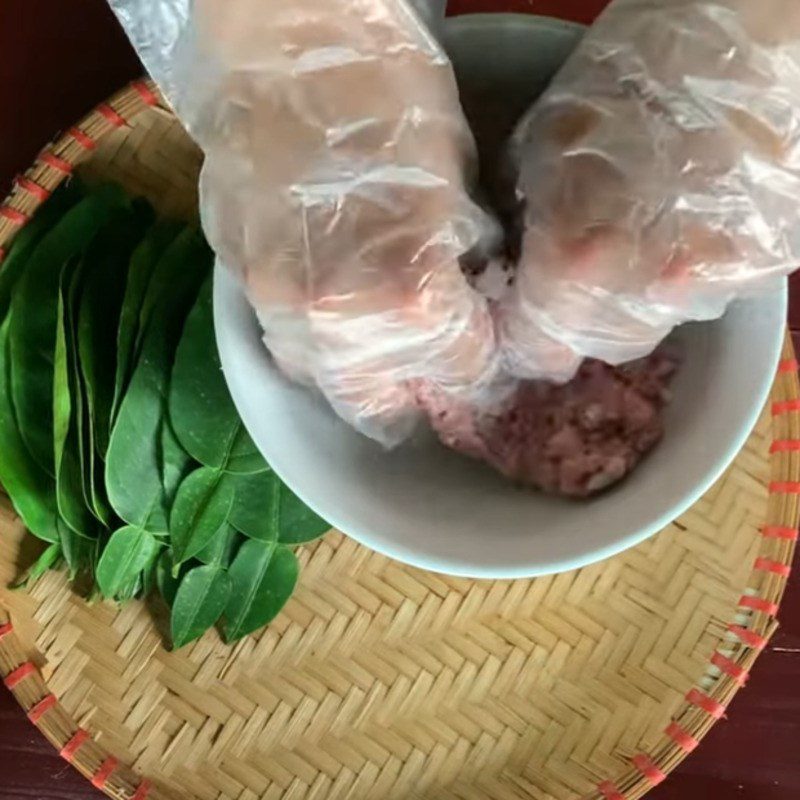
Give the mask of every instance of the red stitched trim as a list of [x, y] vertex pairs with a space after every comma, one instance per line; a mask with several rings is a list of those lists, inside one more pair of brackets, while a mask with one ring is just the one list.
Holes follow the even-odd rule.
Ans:
[[47, 200], [52, 195], [50, 191], [31, 180], [23, 176], [19, 176], [15, 179], [15, 183], [21, 188], [38, 199], [43, 202]]
[[749, 672], [745, 669], [718, 651], [715, 651], [711, 658], [710, 662], [724, 673], [733, 678], [740, 686], [744, 686], [749, 676]]
[[39, 155], [38, 160], [47, 165], [67, 175], [71, 174], [73, 170], [73, 165], [69, 162], [61, 158], [50, 152], [45, 152]]
[[7, 688], [12, 689], [16, 686], [23, 680], [35, 672], [36, 672], [36, 666], [30, 661], [23, 664], [14, 670], [5, 677], [4, 682]]
[[123, 127], [126, 123], [125, 119], [110, 106], [107, 104], [102, 104], [97, 107], [97, 112], [106, 118], [110, 123], [116, 127]]
[[758, 557], [755, 562], [754, 569], [759, 570], [766, 571], [785, 577], [789, 577], [791, 573], [791, 566], [772, 560], [761, 557]]
[[758, 650], [763, 650], [769, 641], [764, 637], [747, 628], [735, 625], [729, 625], [728, 630], [739, 638], [743, 643], [752, 648]]
[[725, 716], [726, 706], [710, 697], [697, 689], [693, 688], [686, 694], [686, 699], [689, 703], [698, 707], [705, 711], [714, 718], [718, 720]]
[[778, 612], [779, 608], [777, 604], [758, 597], [747, 595], [743, 595], [740, 599], [739, 606], [757, 611], [762, 612], [771, 616], [775, 616]]
[[13, 631], [13, 624], [10, 622], [0, 625], [0, 639], [1, 639]]
[[765, 526], [762, 530], [762, 535], [766, 538], [786, 539], [792, 541], [797, 541], [799, 536], [798, 529], [794, 528], [779, 526]]
[[0, 215], [8, 219], [15, 224], [24, 225], [29, 219], [28, 215], [20, 211], [9, 206], [5, 205], [5, 206], [0, 207]]
[[684, 752], [689, 753], [693, 752], [699, 746], [699, 741], [684, 730], [683, 728], [673, 721], [665, 730], [666, 735], [672, 739]]
[[57, 701], [56, 695], [49, 694], [37, 703], [28, 711], [27, 716], [32, 723], [36, 724], [45, 713], [56, 705]]
[[772, 494], [800, 494], [800, 482], [792, 481], [777, 481], [769, 483], [769, 492]]
[[140, 96], [143, 101], [147, 104], [153, 106], [157, 105], [158, 101], [157, 97], [148, 87], [143, 81], [136, 81], [131, 84], [131, 86]]
[[87, 150], [92, 150], [96, 148], [96, 141], [87, 134], [76, 127], [68, 129], [67, 133], [82, 147]]
[[786, 413], [796, 411], [800, 411], [800, 399], [793, 399], [795, 400], [781, 401], [777, 401], [772, 404], [772, 415], [777, 416]]
[[111, 774], [115, 771], [119, 763], [118, 759], [110, 755], [101, 765], [92, 777], [91, 782], [94, 787], [102, 790]]
[[0, 264], [5, 259], [6, 255], [6, 251], [2, 248], [0, 248]]
[[637, 754], [632, 760], [634, 765], [644, 776], [652, 786], [656, 786], [665, 781], [667, 777], [665, 773], [654, 763], [650, 757], [644, 754]]
[[800, 452], [800, 440], [775, 440], [770, 447], [770, 454]]
[[788, 373], [793, 373], [798, 371], [798, 361], [795, 359], [785, 359], [779, 362], [778, 371], [779, 374]]
[[64, 746], [60, 752], [61, 757], [65, 759], [70, 764], [81, 747], [90, 737], [89, 734], [86, 730], [79, 728], [68, 742]]
[[146, 800], [153, 785], [147, 780], [143, 779], [137, 788], [135, 792], [131, 798], [131, 800]]
[[604, 781], [598, 785], [598, 789], [603, 796], [608, 800], [625, 800], [624, 796], [618, 791], [614, 784], [608, 781]]

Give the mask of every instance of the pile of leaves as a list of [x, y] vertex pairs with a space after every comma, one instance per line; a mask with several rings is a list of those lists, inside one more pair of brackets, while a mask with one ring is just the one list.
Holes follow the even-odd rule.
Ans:
[[158, 218], [147, 201], [131, 198], [115, 184], [88, 189], [74, 181], [60, 189], [19, 233], [0, 270], [0, 481], [28, 530], [48, 545], [23, 580], [34, 580], [49, 569], [67, 567], [71, 578], [89, 584], [89, 594], [121, 602], [158, 592], [170, 609], [172, 645], [182, 647], [218, 623], [225, 641], [233, 642], [272, 621], [293, 592], [299, 568], [292, 547], [316, 539], [330, 526], [308, 509], [272, 472], [243, 427], [224, 382], [213, 332], [211, 271], [213, 255], [197, 226]]

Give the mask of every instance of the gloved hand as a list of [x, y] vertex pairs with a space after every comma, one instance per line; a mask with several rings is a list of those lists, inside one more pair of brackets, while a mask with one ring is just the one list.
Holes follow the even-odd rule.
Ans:
[[469, 198], [467, 183], [475, 144], [462, 112], [450, 62], [406, 0], [198, 0], [189, 7], [189, 0], [110, 0], [151, 71], [206, 154], [201, 183], [201, 212], [206, 236], [224, 264], [239, 275], [263, 326], [265, 342], [279, 365], [291, 378], [319, 387], [341, 416], [368, 435], [392, 445], [408, 436], [418, 414], [411, 384], [423, 378], [451, 392], [471, 391], [492, 377], [497, 349], [487, 301], [466, 284], [458, 259], [476, 248], [489, 250], [500, 235], [498, 225]]
[[616, 364], [648, 354], [673, 327], [686, 321], [718, 318], [733, 298], [771, 286], [774, 279], [795, 269], [800, 261], [800, 5], [793, 0], [615, 0], [597, 22], [548, 91], [520, 124], [512, 144], [519, 171], [518, 190], [525, 197], [523, 253], [513, 294], [502, 305], [499, 322], [506, 366], [518, 376], [569, 379], [585, 355]]

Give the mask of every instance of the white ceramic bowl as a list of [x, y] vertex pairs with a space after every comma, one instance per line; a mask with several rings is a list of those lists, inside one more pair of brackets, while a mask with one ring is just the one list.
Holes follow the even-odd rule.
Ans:
[[[564, 571], [601, 560], [638, 543], [668, 524], [699, 498], [730, 464], [750, 433], [768, 396], [779, 357], [786, 315], [787, 294], [784, 290], [736, 305], [719, 322], [685, 327], [681, 332], [687, 356], [675, 384], [675, 400], [667, 412], [665, 440], [628, 480], [615, 490], [588, 503], [565, 501], [519, 490], [486, 468], [447, 451], [431, 438], [388, 453], [341, 422], [320, 398], [286, 381], [275, 368], [261, 342], [257, 321], [238, 286], [224, 269], [216, 269], [215, 320], [221, 359], [232, 395], [250, 433], [275, 470], [298, 495], [336, 527], [368, 547], [415, 566], [455, 575], [492, 578], [519, 578]], [[478, 90], [487, 89], [494, 96], [535, 96], [569, 53], [581, 31], [574, 26], [528, 16], [489, 15], [449, 21], [445, 40], [463, 82]]]

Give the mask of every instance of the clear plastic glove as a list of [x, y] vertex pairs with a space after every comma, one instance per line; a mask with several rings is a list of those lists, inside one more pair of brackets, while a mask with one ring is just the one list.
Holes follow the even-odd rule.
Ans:
[[800, 257], [800, 1], [785, 0], [615, 0], [597, 22], [553, 84], [518, 127], [512, 147], [519, 170], [518, 193], [525, 201], [523, 250], [514, 291], [501, 308], [499, 324], [505, 363], [516, 376], [569, 379], [585, 355], [616, 364], [645, 355], [675, 326], [686, 321], [718, 318], [733, 298], [770, 287], [775, 279], [796, 269]]
[[[206, 154], [201, 183], [201, 211], [205, 233], [223, 263], [238, 274], [263, 326], [265, 343], [289, 377], [319, 387], [340, 415], [361, 431], [390, 445], [408, 436], [418, 415], [412, 384], [423, 379], [454, 393], [471, 392], [494, 375], [497, 349], [487, 301], [467, 285], [458, 260], [475, 249], [491, 249], [501, 234], [495, 222], [469, 198], [466, 182], [474, 155], [474, 140], [462, 113], [451, 65], [430, 32], [406, 0], [117, 0], [110, 1], [143, 59]], [[441, 2], [413, 1], [432, 10]]]

